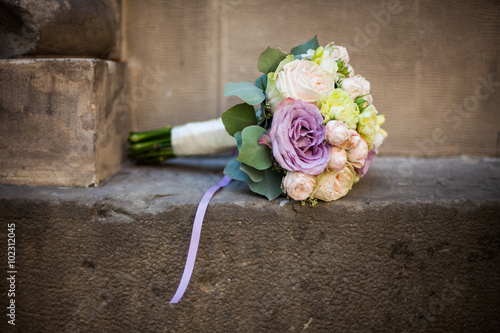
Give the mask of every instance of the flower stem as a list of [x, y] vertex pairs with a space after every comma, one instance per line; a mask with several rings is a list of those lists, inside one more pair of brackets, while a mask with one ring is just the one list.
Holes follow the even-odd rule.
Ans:
[[172, 148], [168, 149], [167, 149], [155, 151], [142, 152], [136, 153], [130, 153], [128, 156], [135, 159], [141, 159], [153, 157], [157, 157], [161, 156], [164, 157], [171, 158], [175, 157], [175, 153], [174, 155]]
[[150, 140], [154, 138], [166, 137], [170, 138], [171, 137], [171, 133], [172, 127], [162, 127], [162, 128], [150, 131], [140, 132], [130, 132], [129, 135], [128, 141], [131, 143], [136, 143], [145, 141]]
[[164, 127], [156, 130], [141, 132], [130, 132], [128, 140], [130, 144], [128, 150], [129, 152], [128, 157], [137, 161], [140, 163], [155, 163], [176, 157], [172, 148], [171, 135], [172, 127]]
[[153, 150], [161, 148], [170, 148], [172, 147], [171, 143], [171, 139], [170, 137], [168, 138], [164, 138], [155, 140], [139, 142], [139, 143], [132, 144], [128, 149], [131, 152], [141, 152], [153, 149]]

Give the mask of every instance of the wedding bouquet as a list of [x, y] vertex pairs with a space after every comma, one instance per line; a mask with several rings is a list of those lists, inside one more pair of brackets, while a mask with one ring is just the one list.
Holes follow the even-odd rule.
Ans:
[[355, 75], [346, 48], [331, 43], [322, 47], [315, 37], [309, 41], [292, 49], [290, 53], [277, 49], [267, 48], [259, 57], [258, 68], [263, 74], [253, 84], [248, 82], [226, 83], [224, 96], [238, 96], [244, 102], [229, 108], [219, 119], [165, 128], [149, 132], [131, 133], [130, 140], [129, 157], [142, 162], [153, 162], [175, 157], [216, 153], [237, 148], [238, 154], [225, 165], [224, 173], [230, 178], [246, 182], [251, 190], [272, 200], [284, 193], [293, 199], [314, 205], [319, 200], [330, 201], [342, 198], [367, 171], [372, 160], [387, 134], [381, 127], [385, 120], [384, 115], [379, 115], [373, 103], [369, 82], [360, 75]]

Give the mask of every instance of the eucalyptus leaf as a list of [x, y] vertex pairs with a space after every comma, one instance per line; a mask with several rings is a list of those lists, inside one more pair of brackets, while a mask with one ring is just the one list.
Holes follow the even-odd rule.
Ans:
[[311, 49], [315, 50], [320, 46], [317, 39], [317, 36], [314, 36], [312, 39], [300, 45], [295, 47], [291, 50], [291, 54], [295, 56], [307, 53], [308, 50]]
[[233, 106], [223, 113], [221, 118], [227, 132], [232, 136], [237, 132], [242, 131], [245, 127], [257, 124], [257, 120], [254, 108], [250, 105], [246, 103], [242, 103]]
[[286, 55], [281, 50], [277, 49], [273, 49], [268, 47], [260, 56], [258, 62], [258, 70], [261, 72], [266, 74], [270, 72], [274, 72], [278, 66], [280, 62], [284, 59]]
[[259, 88], [265, 91], [267, 87], [267, 74], [263, 74], [255, 81], [254, 85]]
[[240, 170], [247, 174], [252, 181], [257, 182], [263, 181], [264, 177], [264, 172], [263, 170], [259, 170], [252, 167], [243, 163], [241, 163]]
[[247, 180], [250, 189], [254, 192], [258, 194], [266, 196], [270, 200], [276, 199], [278, 197], [282, 194], [281, 184], [282, 180], [282, 175], [270, 168], [263, 171], [263, 180], [259, 182], [255, 182], [250, 179]]
[[267, 145], [259, 144], [259, 140], [261, 139], [263, 135], [267, 133], [267, 130], [259, 126], [247, 126], [242, 132], [242, 138], [243, 142], [237, 160], [243, 163], [253, 167], [259, 170], [264, 170], [271, 167], [272, 163], [271, 158], [271, 149]]
[[235, 156], [232, 160], [227, 163], [224, 169], [224, 174], [235, 180], [245, 181], [246, 182], [248, 178], [248, 175], [240, 169], [241, 165], [242, 165], [241, 162], [237, 161]]
[[265, 95], [262, 89], [257, 87], [249, 82], [240, 82], [236, 83], [228, 82], [225, 86], [225, 92], [224, 96], [228, 97], [233, 96], [237, 96], [243, 100], [246, 103], [250, 105], [257, 105], [261, 103], [265, 99]]
[[242, 144], [242, 133], [243, 132], [239, 131], [235, 133], [234, 134], [234, 138], [236, 139], [237, 143], [238, 150], [241, 150]]

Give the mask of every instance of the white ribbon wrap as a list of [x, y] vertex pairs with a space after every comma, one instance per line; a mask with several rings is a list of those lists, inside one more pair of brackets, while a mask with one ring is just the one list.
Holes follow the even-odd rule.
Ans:
[[206, 155], [229, 151], [237, 148], [236, 140], [226, 132], [226, 131], [221, 118], [200, 122], [193, 122], [178, 126], [174, 126], [172, 129], [171, 136], [173, 151], [177, 157], [185, 156]]

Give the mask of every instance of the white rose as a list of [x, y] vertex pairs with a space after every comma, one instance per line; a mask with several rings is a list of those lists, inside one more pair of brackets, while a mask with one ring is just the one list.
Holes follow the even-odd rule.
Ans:
[[378, 149], [382, 144], [385, 138], [383, 134], [380, 132], [381, 133], [376, 133], [374, 137], [374, 141], [373, 143], [374, 147], [378, 150]]
[[311, 60], [313, 58], [315, 51], [314, 49], [308, 49], [308, 50], [305, 54], [301, 54], [301, 58], [307, 60]]
[[338, 72], [337, 74], [338, 69], [338, 65], [336, 61], [330, 58], [323, 60], [320, 65], [321, 68], [327, 72], [333, 75], [335, 82], [338, 78]]
[[305, 200], [310, 197], [313, 191], [316, 182], [316, 178], [314, 176], [308, 175], [302, 172], [291, 172], [290, 170], [282, 180], [282, 188], [287, 194], [292, 199], [300, 201]]
[[325, 134], [327, 142], [334, 146], [339, 146], [343, 145], [346, 141], [350, 139], [351, 133], [347, 125], [343, 122], [339, 120], [331, 120], [326, 124], [325, 129]]
[[347, 155], [346, 151], [342, 148], [338, 147], [332, 147], [330, 154], [329, 160], [327, 165], [329, 169], [340, 171], [338, 170], [342, 170], [345, 166], [347, 162]]
[[343, 169], [339, 171], [334, 171], [328, 170], [317, 176], [316, 186], [311, 197], [321, 200], [328, 201], [336, 200], [347, 194], [356, 180], [356, 173], [351, 165], [347, 163]]
[[357, 97], [363, 96], [362, 98], [366, 100], [371, 104], [374, 102], [370, 93], [370, 83], [365, 78], [360, 75], [356, 75], [352, 77], [346, 78], [342, 81], [342, 89], [346, 91], [354, 101]]
[[352, 77], [355, 76], [355, 72], [353, 67], [350, 65], [348, 65], [348, 73], [349, 73], [348, 77]]
[[316, 104], [319, 98], [323, 96], [328, 96], [333, 91], [335, 82], [333, 75], [325, 71], [317, 64], [311, 61], [303, 60], [295, 60], [284, 65], [281, 71], [277, 72], [276, 83], [276, 88], [282, 95], [284, 99], [288, 98], [299, 99], [305, 102]]
[[335, 60], [340, 60], [344, 61], [344, 65], [347, 65], [350, 59], [346, 48], [342, 46], [337, 46], [333, 44], [335, 43], [330, 43], [324, 48], [330, 53], [330, 57]]

